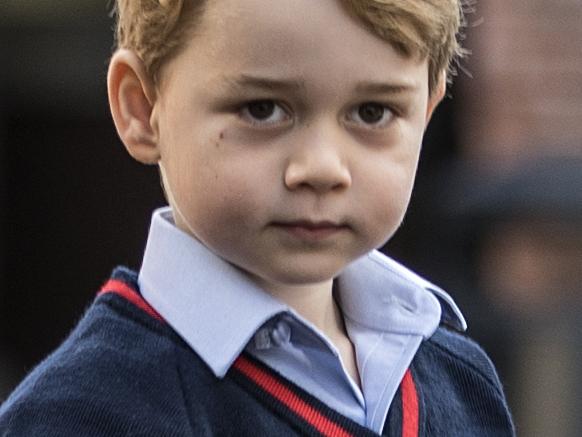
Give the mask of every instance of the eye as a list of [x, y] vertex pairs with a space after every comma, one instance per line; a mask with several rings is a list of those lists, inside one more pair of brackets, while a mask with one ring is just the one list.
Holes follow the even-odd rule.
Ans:
[[266, 100], [258, 100], [249, 102], [244, 105], [241, 110], [240, 115], [244, 120], [254, 125], [268, 125], [280, 123], [287, 121], [290, 117], [286, 110], [274, 101], [264, 99]]
[[367, 125], [371, 127], [383, 127], [391, 121], [394, 115], [394, 112], [383, 104], [375, 102], [366, 102], [352, 109], [348, 116], [349, 121], [359, 124]]

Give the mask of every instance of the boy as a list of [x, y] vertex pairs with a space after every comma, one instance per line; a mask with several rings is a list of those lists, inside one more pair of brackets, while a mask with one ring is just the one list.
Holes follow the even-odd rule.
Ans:
[[457, 48], [455, 37], [461, 16], [457, 0], [378, 1], [374, 0], [226, 0], [186, 1], [118, 0], [118, 48], [109, 64], [108, 87], [114, 123], [130, 155], [145, 164], [158, 164], [171, 209], [155, 211], [140, 276], [124, 268], [117, 269], [74, 332], [56, 352], [32, 372], [0, 409], [1, 435], [415, 435], [513, 435], [512, 424], [495, 370], [482, 351], [473, 343], [439, 324], [465, 329], [465, 321], [447, 294], [374, 250], [385, 243], [400, 225], [410, 196], [424, 129], [445, 91], [447, 67]]

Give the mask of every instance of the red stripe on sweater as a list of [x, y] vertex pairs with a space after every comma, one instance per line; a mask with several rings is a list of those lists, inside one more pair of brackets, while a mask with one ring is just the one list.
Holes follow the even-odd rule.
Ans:
[[419, 411], [418, 396], [414, 380], [410, 370], [408, 368], [401, 383], [403, 416], [402, 421], [402, 437], [418, 437], [419, 423]]
[[309, 404], [298, 397], [295, 393], [278, 381], [272, 376], [260, 368], [244, 357], [240, 356], [233, 365], [238, 370], [248, 377], [260, 387], [281, 402], [295, 413], [325, 436], [347, 437], [352, 435], [342, 427], [326, 417]]
[[160, 321], [164, 320], [143, 298], [138, 292], [123, 282], [115, 279], [109, 279], [103, 286], [97, 295], [100, 295], [108, 293], [114, 293], [124, 298], [138, 307], [154, 318]]

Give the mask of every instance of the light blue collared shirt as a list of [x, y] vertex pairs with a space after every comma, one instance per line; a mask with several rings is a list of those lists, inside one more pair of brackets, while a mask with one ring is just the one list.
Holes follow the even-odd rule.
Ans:
[[467, 329], [465, 320], [450, 296], [439, 288], [377, 251], [373, 251], [348, 265], [337, 279], [337, 299], [343, 315], [348, 336], [354, 345], [362, 389], [352, 380], [344, 367], [338, 350], [326, 336], [291, 308], [263, 290], [242, 271], [217, 256], [197, 240], [174, 226], [170, 208], [163, 208], [154, 212], [138, 282], [143, 296], [183, 338], [220, 379], [244, 349], [337, 411], [380, 434], [396, 391], [421, 342], [432, 335], [442, 319], [461, 330]]

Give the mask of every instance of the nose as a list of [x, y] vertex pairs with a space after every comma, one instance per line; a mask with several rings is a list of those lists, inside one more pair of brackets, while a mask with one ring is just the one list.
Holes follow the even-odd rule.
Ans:
[[325, 135], [318, 135], [318, 138], [301, 142], [301, 145], [296, 145], [286, 167], [284, 178], [286, 187], [290, 190], [296, 190], [302, 188], [306, 188], [318, 193], [323, 193], [329, 191], [338, 191], [348, 188], [352, 182], [352, 177], [345, 158], [341, 153], [340, 140], [337, 136]]

